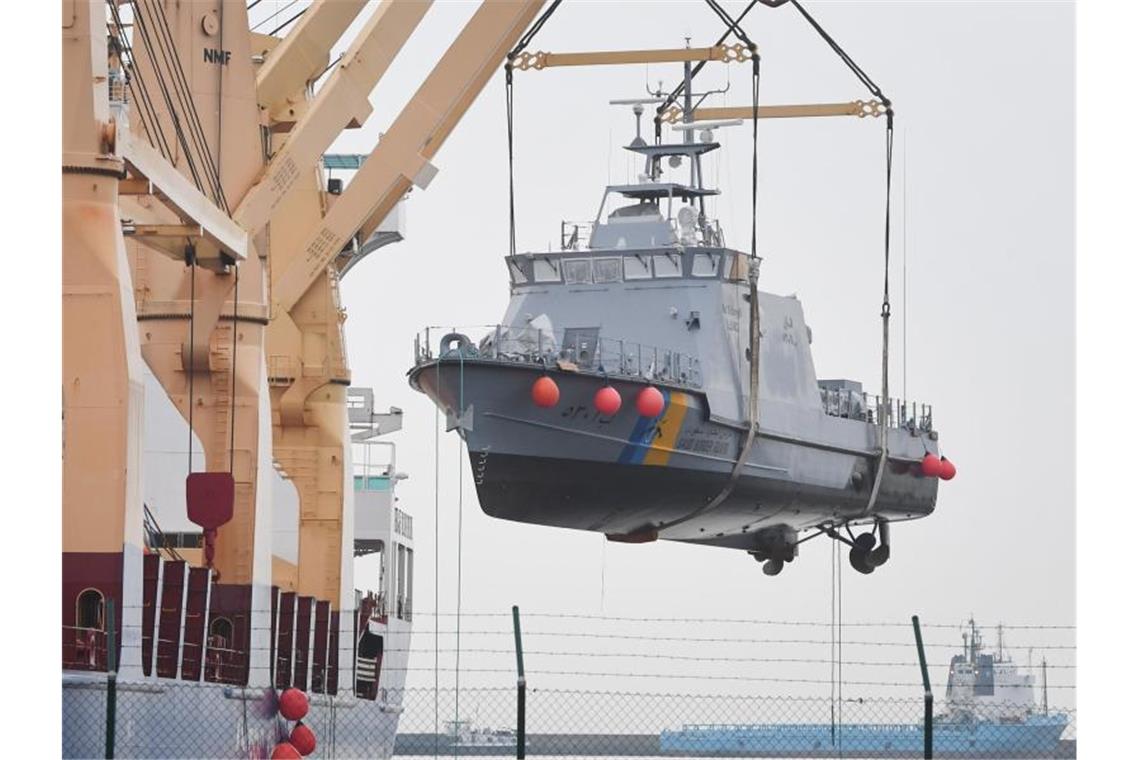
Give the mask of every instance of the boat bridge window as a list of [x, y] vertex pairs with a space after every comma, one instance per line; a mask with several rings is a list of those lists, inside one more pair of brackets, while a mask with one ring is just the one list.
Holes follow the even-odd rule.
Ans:
[[692, 273], [693, 277], [716, 277], [719, 272], [721, 257], [715, 254], [705, 252], [695, 254], [693, 258]]
[[76, 628], [99, 630], [104, 630], [104, 595], [96, 589], [86, 589], [77, 596], [76, 607]]
[[626, 280], [648, 279], [653, 277], [649, 257], [643, 256], [627, 256], [623, 258], [624, 272], [624, 276]]
[[557, 282], [561, 281], [560, 260], [554, 257], [537, 257], [533, 260], [534, 268], [534, 276], [535, 282]]
[[620, 258], [599, 258], [593, 260], [593, 266], [594, 282], [600, 284], [622, 282], [622, 268]]
[[674, 254], [654, 255], [654, 268], [656, 277], [663, 278], [681, 277], [681, 256]]
[[519, 264], [512, 260], [508, 260], [508, 267], [512, 281], [512, 284], [525, 284], [529, 281], [525, 273]]
[[593, 284], [591, 265], [589, 259], [568, 259], [563, 261], [563, 273], [566, 285], [583, 284]]

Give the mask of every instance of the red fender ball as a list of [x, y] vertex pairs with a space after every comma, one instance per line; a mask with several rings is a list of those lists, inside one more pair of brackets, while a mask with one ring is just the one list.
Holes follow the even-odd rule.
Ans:
[[532, 386], [531, 393], [532, 399], [537, 406], [544, 408], [551, 408], [557, 404], [560, 396], [560, 391], [555, 381], [551, 378], [547, 376], [542, 376], [537, 379]]
[[949, 481], [955, 477], [956, 473], [956, 467], [950, 460], [943, 457], [940, 462], [940, 468], [939, 477], [943, 480]]
[[929, 453], [923, 458], [921, 466], [922, 474], [927, 477], [937, 477], [941, 475], [942, 471], [942, 462], [936, 454]]
[[293, 721], [302, 719], [307, 713], [309, 708], [308, 700], [306, 694], [297, 688], [290, 688], [282, 692], [279, 698], [279, 710], [282, 716], [287, 720]]
[[273, 750], [271, 756], [271, 760], [298, 760], [303, 756], [294, 745], [288, 742], [281, 742], [276, 745]]
[[609, 416], [615, 415], [620, 409], [622, 402], [620, 393], [613, 387], [608, 385], [599, 389], [596, 393], [594, 399], [594, 404], [596, 408], [602, 415]]
[[665, 404], [663, 394], [656, 387], [649, 386], [640, 391], [637, 397], [636, 404], [639, 414], [645, 417], [657, 417], [663, 412]]
[[302, 723], [298, 723], [292, 731], [289, 740], [291, 743], [301, 755], [306, 756], [310, 754], [316, 749], [317, 741], [315, 734], [308, 726]]

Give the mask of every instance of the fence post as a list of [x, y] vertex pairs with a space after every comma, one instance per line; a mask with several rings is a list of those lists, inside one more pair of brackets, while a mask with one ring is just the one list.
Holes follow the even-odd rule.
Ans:
[[912, 621], [924, 687], [924, 759], [929, 760], [933, 757], [933, 699], [918, 616], [913, 614]]
[[526, 681], [524, 671], [520, 624], [519, 607], [515, 604], [512, 608], [517, 667], [517, 719], [516, 742], [516, 758], [522, 760], [525, 756], [526, 739], [525, 730]]
[[105, 758], [114, 758], [115, 747], [116, 711], [117, 645], [115, 608], [113, 599], [108, 599], [106, 612], [107, 632], [107, 680], [106, 703], [105, 740]]

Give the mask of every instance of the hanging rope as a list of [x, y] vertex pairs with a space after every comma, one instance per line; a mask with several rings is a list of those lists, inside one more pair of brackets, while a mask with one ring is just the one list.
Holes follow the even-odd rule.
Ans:
[[836, 687], [836, 577], [840, 542], [832, 541], [830, 561], [831, 559], [830, 578], [831, 588], [830, 611], [830, 703], [831, 725], [831, 744], [835, 747], [836, 739], [836, 715], [835, 711]]
[[[837, 701], [838, 723], [838, 740], [839, 756], [842, 757], [843, 751], [843, 735], [842, 731], [843, 721], [843, 608], [842, 582], [843, 562], [839, 560], [836, 564], [836, 584], [837, 650], [838, 654], [837, 663]], [[840, 550], [840, 544], [835, 543], [837, 554]]]
[[[440, 518], [439, 501], [440, 469], [440, 409], [437, 404], [436, 411], [434, 473], [434, 629], [434, 735], [434, 756], [439, 757], [439, 646], [440, 624], [439, 587], [439, 554]], [[440, 388], [440, 364], [436, 361], [436, 388]]]
[[[459, 725], [461, 632], [462, 606], [463, 508], [463, 446], [465, 439], [462, 421], [464, 410], [465, 377], [463, 351], [459, 351], [459, 401], [457, 415], [460, 421], [459, 433], [461, 438], [458, 448], [457, 548], [456, 568], [457, 576], [456, 619], [455, 630], [455, 726]], [[458, 749], [456, 746], [455, 751], [457, 756]]]
[[458, 727], [459, 719], [460, 689], [460, 662], [461, 648], [460, 639], [461, 631], [462, 591], [462, 528], [463, 506], [463, 445], [462, 440], [458, 447], [459, 458], [458, 465], [458, 511], [457, 534], [457, 587], [455, 641], [455, 710], [454, 719]]

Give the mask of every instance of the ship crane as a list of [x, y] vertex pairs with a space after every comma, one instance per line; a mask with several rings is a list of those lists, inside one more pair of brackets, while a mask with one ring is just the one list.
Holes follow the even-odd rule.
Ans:
[[[361, 127], [371, 111], [368, 96], [429, 9], [431, 0], [385, 0], [371, 7], [360, 31], [330, 72], [329, 51], [365, 7], [363, 0], [314, 0], [282, 38], [251, 32], [245, 0], [200, 3], [84, 0], [63, 3], [64, 169], [64, 524], [63, 623], [86, 634], [112, 603], [121, 647], [120, 676], [154, 675], [264, 687], [277, 665], [267, 659], [278, 589], [310, 602], [327, 635], [319, 663], [329, 675], [310, 684], [331, 694], [351, 682], [352, 663], [337, 656], [338, 644], [354, 634], [354, 591], [351, 580], [352, 494], [344, 485], [350, 446], [344, 396], [349, 377], [336, 258], [354, 241], [367, 241], [414, 185], [425, 188], [437, 170], [430, 161], [543, 5], [542, 0], [485, 1], [476, 10], [342, 193], [328, 193], [318, 180], [323, 152], [344, 129]], [[202, 561], [156, 565], [187, 587], [187, 611], [175, 605], [174, 654], [148, 632], [166, 612], [141, 612], [154, 558], [144, 552], [141, 476], [143, 386], [149, 370], [187, 424], [186, 457], [191, 471], [199, 445], [206, 465], [187, 479], [187, 508], [207, 534]], [[279, 561], [272, 549], [271, 469], [294, 481], [299, 502], [297, 562]], [[224, 631], [227, 660], [219, 667], [177, 657], [177, 647]], [[106, 631], [89, 667], [106, 669]]]

